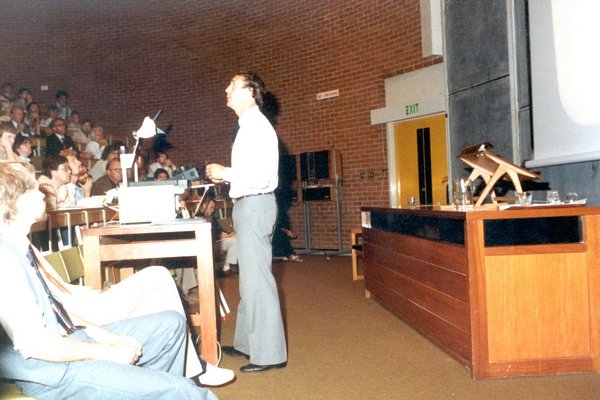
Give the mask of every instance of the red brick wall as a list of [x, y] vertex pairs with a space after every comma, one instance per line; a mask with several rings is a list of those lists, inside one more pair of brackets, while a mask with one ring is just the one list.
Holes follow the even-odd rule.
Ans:
[[[360, 224], [359, 206], [389, 205], [385, 127], [370, 125], [370, 110], [384, 107], [384, 79], [441, 62], [441, 57], [421, 58], [419, 0], [324, 1], [320, 0], [260, 1], [169, 1], [83, 2], [59, 0], [49, 1], [7, 1], [2, 8], [3, 56], [0, 60], [0, 80], [10, 80], [16, 88], [27, 85], [38, 102], [49, 104], [58, 88], [70, 92], [70, 105], [112, 134], [131, 134], [144, 117], [162, 109], [164, 113], [157, 124], [164, 129], [171, 126], [168, 139], [176, 148], [169, 153], [176, 164], [228, 163], [235, 114], [226, 107], [224, 90], [237, 69], [250, 69], [259, 73], [280, 102], [280, 113], [276, 129], [291, 154], [337, 147], [342, 153], [344, 178], [342, 212], [342, 235], [345, 249], [349, 249], [349, 231]], [[338, 248], [335, 202], [311, 203], [313, 248]], [[300, 248], [304, 243], [303, 207], [299, 206], [290, 210], [294, 230], [301, 235], [294, 245]], [[338, 89], [341, 96], [317, 102], [316, 93]], [[374, 179], [360, 179], [359, 174], [368, 171], [376, 173]], [[49, 85], [49, 92], [40, 92], [40, 85]]]

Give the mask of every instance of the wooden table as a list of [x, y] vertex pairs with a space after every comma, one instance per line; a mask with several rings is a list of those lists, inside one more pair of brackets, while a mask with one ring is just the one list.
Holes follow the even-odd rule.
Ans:
[[105, 226], [82, 229], [86, 286], [100, 290], [102, 286], [102, 262], [122, 260], [135, 260], [161, 258], [174, 258], [195, 256], [197, 261], [199, 297], [199, 315], [192, 315], [192, 325], [200, 326], [201, 336], [201, 352], [203, 360], [216, 365], [218, 361], [217, 346], [215, 291], [212, 249], [211, 224], [200, 220], [183, 220], [169, 224], [160, 224], [126, 225], [112, 224]]
[[600, 207], [567, 207], [531, 207], [501, 211], [443, 211], [425, 207], [415, 209], [363, 208], [363, 248], [365, 285], [367, 293], [456, 360], [470, 368], [474, 379], [584, 372], [600, 372]]

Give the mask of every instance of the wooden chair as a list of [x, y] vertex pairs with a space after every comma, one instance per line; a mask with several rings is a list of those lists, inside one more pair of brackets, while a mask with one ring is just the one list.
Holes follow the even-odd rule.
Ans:
[[31, 163], [34, 167], [36, 172], [41, 172], [43, 167], [43, 161], [44, 157], [42, 156], [36, 156], [38, 155], [31, 157]]
[[42, 127], [44, 126], [40, 127], [40, 130], [45, 132], [48, 136], [52, 134], [53, 132], [52, 128], [48, 127]]
[[30, 137], [30, 139], [32, 146], [33, 153], [35, 156], [42, 157], [42, 151], [45, 149], [46, 145], [46, 138], [44, 137], [40, 137], [36, 136], [34, 137]]
[[83, 259], [80, 246], [76, 246], [63, 250], [51, 253], [44, 256], [47, 261], [48, 261], [64, 282], [69, 283], [77, 282], [78, 284], [83, 285], [84, 271]]
[[113, 144], [111, 143], [118, 141], [125, 143], [126, 147], [130, 148], [129, 141], [129, 135], [123, 135], [125, 136], [117, 135], [108, 135], [108, 140], [109, 144]]
[[82, 253], [82, 246], [75, 246], [68, 249], [60, 251], [60, 254], [63, 260], [66, 270], [67, 270], [69, 282], [73, 283], [76, 280], [78, 284], [83, 285], [84, 271], [84, 267]]
[[354, 281], [364, 279], [364, 275], [358, 275], [358, 259], [363, 257], [362, 232], [362, 228], [356, 229], [351, 229], [351, 242], [352, 248], [351, 252], [352, 260], [352, 272]]
[[59, 252], [55, 252], [44, 255], [44, 257], [58, 274], [64, 282], [70, 282], [68, 273], [62, 258]]

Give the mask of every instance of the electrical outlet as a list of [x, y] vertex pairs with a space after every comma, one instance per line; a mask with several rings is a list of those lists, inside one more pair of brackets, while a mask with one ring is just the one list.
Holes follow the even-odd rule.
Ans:
[[367, 174], [367, 178], [374, 178], [374, 172], [368, 172]]
[[366, 174], [367, 173], [362, 172], [361, 174], [360, 172], [360, 177], [361, 179], [365, 179], [367, 177]]

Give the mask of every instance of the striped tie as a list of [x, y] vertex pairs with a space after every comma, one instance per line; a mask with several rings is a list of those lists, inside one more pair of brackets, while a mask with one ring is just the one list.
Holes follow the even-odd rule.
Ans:
[[58, 322], [64, 329], [67, 333], [67, 335], [73, 333], [76, 329], [81, 328], [85, 327], [75, 326], [71, 320], [67, 312], [64, 308], [60, 301], [53, 296], [43, 277], [35, 259], [33, 252], [29, 249], [27, 255], [30, 265], [34, 268], [37, 275], [47, 295]]

